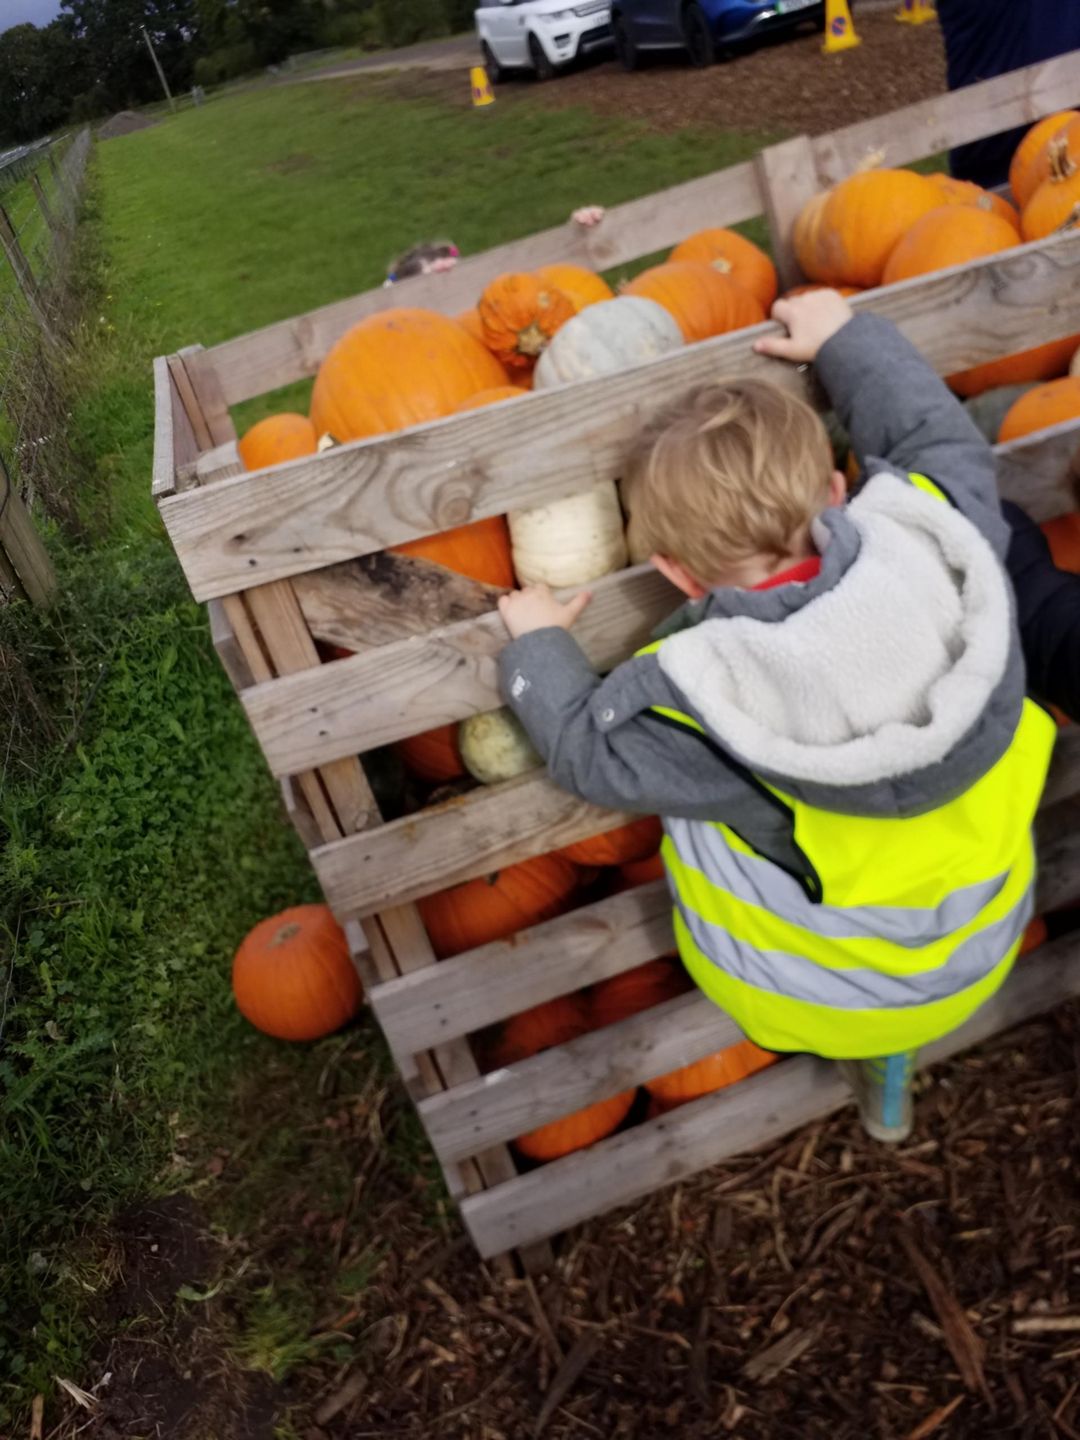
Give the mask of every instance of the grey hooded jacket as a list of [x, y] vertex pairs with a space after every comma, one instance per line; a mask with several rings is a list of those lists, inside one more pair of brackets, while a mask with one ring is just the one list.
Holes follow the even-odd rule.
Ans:
[[[1001, 757], [1013, 737], [1024, 700], [1024, 677], [1011, 592], [1002, 566], [1009, 534], [999, 510], [991, 451], [959, 403], [890, 322], [860, 314], [821, 349], [815, 368], [869, 477], [852, 501], [822, 513], [813, 532], [823, 562], [817, 578], [762, 591], [719, 588], [693, 607], [689, 628], [681, 614], [658, 650], [629, 660], [601, 679], [569, 633], [553, 626], [510, 642], [499, 659], [502, 691], [532, 737], [555, 783], [597, 804], [634, 812], [725, 822], [759, 852], [791, 870], [798, 865], [789, 813], [765, 796], [755, 776], [814, 806], [838, 813], [895, 818], [925, 813], [963, 792]], [[909, 471], [928, 475], [953, 501], [949, 506], [912, 485]], [[656, 706], [690, 715], [707, 734], [665, 723]]]

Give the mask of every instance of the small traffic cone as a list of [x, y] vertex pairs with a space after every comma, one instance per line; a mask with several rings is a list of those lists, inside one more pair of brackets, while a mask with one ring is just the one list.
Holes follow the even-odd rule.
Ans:
[[895, 13], [895, 19], [900, 22], [915, 25], [921, 25], [937, 18], [933, 0], [902, 0], [901, 9]]
[[491, 84], [485, 68], [481, 66], [473, 66], [470, 72], [471, 83], [472, 103], [475, 108], [481, 108], [494, 104], [495, 98]]
[[855, 47], [861, 43], [855, 31], [848, 0], [826, 0], [826, 22], [823, 52], [829, 55]]

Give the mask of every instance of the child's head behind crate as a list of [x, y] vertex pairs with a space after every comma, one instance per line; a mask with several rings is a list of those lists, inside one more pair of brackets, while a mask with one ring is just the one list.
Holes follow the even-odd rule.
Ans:
[[813, 520], [828, 506], [843, 501], [844, 478], [836, 471], [826, 431], [819, 417], [802, 401], [766, 381], [746, 380], [704, 385], [663, 409], [645, 426], [632, 450], [623, 485], [630, 516], [628, 532], [632, 553], [652, 556], [666, 576], [694, 599], [718, 585], [750, 586], [814, 553], [810, 530]]

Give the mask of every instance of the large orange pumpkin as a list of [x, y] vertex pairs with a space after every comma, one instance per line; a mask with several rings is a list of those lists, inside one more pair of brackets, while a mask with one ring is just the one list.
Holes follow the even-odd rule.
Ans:
[[1045, 522], [1040, 527], [1049, 545], [1053, 561], [1059, 569], [1080, 575], [1080, 512], [1073, 511]]
[[1008, 221], [988, 211], [966, 206], [946, 206], [927, 213], [900, 239], [887, 260], [882, 277], [883, 284], [891, 284], [1009, 249], [1020, 244], [1019, 235]]
[[306, 416], [287, 412], [268, 417], [252, 426], [238, 442], [239, 456], [246, 470], [253, 471], [316, 453], [318, 446], [318, 436], [311, 420]]
[[668, 1109], [733, 1084], [774, 1063], [778, 1056], [761, 1049], [749, 1040], [743, 1040], [699, 1061], [647, 1082], [646, 1087], [661, 1108]]
[[778, 279], [776, 269], [770, 257], [754, 243], [735, 231], [723, 228], [709, 228], [697, 232], [681, 242], [673, 249], [669, 258], [672, 262], [684, 260], [705, 263], [722, 274], [728, 275], [756, 298], [767, 315], [778, 295]]
[[589, 998], [589, 1015], [591, 1028], [602, 1028], [654, 1007], [689, 991], [694, 986], [682, 966], [677, 961], [664, 957], [646, 963], [596, 984]]
[[1040, 187], [1050, 176], [1056, 144], [1062, 146], [1066, 154], [1075, 162], [1080, 162], [1080, 114], [1068, 121], [1040, 149], [1028, 172], [1030, 187], [1028, 202], [1035, 195]]
[[1023, 238], [1027, 241], [1032, 242], [1080, 224], [1080, 162], [1070, 154], [1065, 136], [1058, 136], [1049, 144], [1049, 174], [1024, 207], [1021, 222]]
[[1080, 376], [1069, 375], [1038, 386], [1022, 395], [1016, 400], [1003, 419], [998, 436], [999, 442], [1013, 440], [1066, 421], [1080, 418]]
[[578, 884], [578, 871], [570, 862], [557, 855], [545, 855], [506, 867], [492, 876], [474, 879], [420, 899], [418, 909], [437, 956], [442, 959], [502, 938], [556, 916], [567, 907]]
[[326, 905], [295, 906], [260, 922], [248, 933], [235, 954], [232, 971], [232, 985], [237, 1007], [249, 1022], [270, 1036], [293, 1041], [312, 1040], [336, 1031], [356, 1014], [362, 999], [362, 988], [342, 930]]
[[925, 177], [938, 188], [944, 204], [975, 208], [996, 214], [1010, 223], [1019, 236], [1020, 218], [1017, 208], [1003, 197], [987, 190], [970, 181], [957, 179], [943, 172], [935, 172]]
[[[577, 1038], [590, 1028], [588, 1014], [583, 996], [572, 995], [558, 998], [508, 1019], [492, 1051], [495, 1064], [501, 1066], [513, 1064], [554, 1046]], [[513, 1143], [524, 1156], [540, 1161], [549, 1161], [578, 1150], [612, 1133], [627, 1115], [633, 1104], [636, 1091], [631, 1089], [519, 1136]]]
[[643, 817], [627, 825], [564, 847], [558, 853], [574, 863], [584, 866], [612, 866], [643, 859], [656, 852], [663, 837], [662, 825], [658, 817]]
[[477, 307], [487, 348], [504, 364], [511, 375], [531, 370], [552, 337], [576, 312], [573, 302], [557, 288], [528, 273], [511, 273], [496, 278], [484, 290]]
[[923, 215], [941, 205], [940, 190], [925, 177], [906, 170], [879, 169], [855, 174], [808, 202], [794, 224], [793, 241], [798, 262], [806, 278], [832, 285], [852, 285], [867, 288], [879, 285], [887, 258], [898, 241]]
[[490, 352], [451, 318], [421, 309], [394, 308], [374, 314], [359, 322], [334, 345], [320, 368], [313, 391], [310, 412], [316, 431], [346, 441], [386, 433], [451, 414], [460, 402], [479, 391], [509, 383], [506, 371]]
[[1080, 342], [1080, 334], [983, 364], [947, 377], [948, 384], [960, 397], [969, 398], [1002, 386], [1048, 380], [1064, 374]]
[[765, 315], [762, 305], [751, 294], [730, 277], [722, 274], [701, 262], [680, 260], [667, 262], [644, 271], [624, 287], [623, 294], [649, 299], [659, 303], [677, 321], [687, 344], [763, 322]]
[[576, 314], [590, 305], [614, 298], [614, 294], [607, 282], [594, 272], [578, 265], [567, 263], [559, 263], [538, 268], [536, 274], [543, 284], [557, 289], [570, 300]]
[[429, 560], [488, 585], [511, 589], [515, 582], [513, 570], [509, 532], [504, 516], [495, 516], [393, 547], [394, 553]]
[[443, 783], [466, 774], [457, 740], [458, 724], [447, 724], [397, 742], [396, 749], [407, 768], [420, 779], [433, 783]]
[[1017, 204], [1022, 210], [1048, 172], [1039, 163], [1051, 139], [1055, 137], [1073, 120], [1080, 117], [1080, 113], [1075, 110], [1065, 110], [1046, 117], [1031, 128], [1023, 138], [1014, 154], [1009, 171], [1009, 185]]

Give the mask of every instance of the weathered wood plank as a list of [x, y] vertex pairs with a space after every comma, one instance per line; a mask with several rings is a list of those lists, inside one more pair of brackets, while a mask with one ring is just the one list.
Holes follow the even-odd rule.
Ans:
[[35, 605], [47, 605], [54, 595], [57, 583], [55, 569], [28, 510], [0, 456], [0, 547], [8, 566], [15, 574], [27, 599]]
[[394, 1054], [410, 1054], [451, 1037], [469, 1034], [549, 999], [614, 975], [674, 949], [670, 900], [666, 883], [660, 880], [582, 908], [517, 935], [446, 960], [429, 969], [389, 981], [371, 994], [371, 1003]]
[[792, 227], [803, 207], [821, 187], [817, 181], [812, 143], [804, 134], [768, 148], [756, 157], [755, 164], [764, 210], [772, 240], [773, 258], [777, 268], [782, 291], [804, 280], [796, 258], [792, 238]]
[[236, 440], [231, 440], [221, 444], [199, 456], [196, 462], [196, 476], [198, 484], [207, 485], [243, 473], [244, 467], [238, 453]]
[[207, 603], [207, 610], [212, 643], [221, 664], [237, 693], [241, 693], [254, 684], [254, 674], [239, 641], [223, 600], [213, 600]]
[[[482, 1257], [559, 1232], [611, 1209], [639, 1200], [664, 1184], [671, 1184], [738, 1154], [763, 1148], [811, 1121], [827, 1115], [849, 1103], [849, 1093], [834, 1066], [809, 1056], [789, 1059], [746, 1080], [530, 1173], [496, 1190], [464, 1201], [460, 1210], [470, 1234]], [[923, 1052], [923, 1063], [934, 1064], [1048, 1010], [1080, 992], [1080, 945], [1074, 937], [1065, 937], [1020, 962], [1000, 992], [959, 1029]]]
[[[497, 611], [449, 626], [253, 689], [244, 695], [245, 708], [273, 773], [283, 775], [374, 747], [500, 706], [496, 658], [509, 639]], [[605, 671], [646, 643], [654, 627], [675, 609], [682, 597], [650, 566], [641, 566], [593, 582], [593, 600], [574, 630], [591, 662]]]
[[[339, 447], [313, 457], [162, 499], [158, 505], [193, 591], [199, 600], [332, 564], [465, 522], [575, 493], [622, 468], [626, 445], [650, 410], [697, 383], [730, 374], [759, 374], [806, 394], [806, 377], [792, 367], [753, 352], [753, 341], [769, 327], [756, 327], [694, 345], [628, 371], [529, 396], [512, 406], [491, 407], [374, 440]], [[1080, 332], [1080, 233], [1075, 232], [857, 297], [855, 307], [891, 317], [939, 373], [946, 374], [1045, 341]]]
[[156, 499], [175, 492], [176, 460], [175, 456], [176, 440], [173, 422], [173, 391], [166, 357], [156, 357], [153, 363], [154, 389], [154, 445], [152, 467], [152, 496]]
[[329, 349], [350, 327], [368, 315], [396, 306], [423, 307], [451, 315], [472, 306], [488, 282], [506, 271], [529, 271], [546, 264], [571, 261], [600, 271], [672, 245], [700, 227], [731, 225], [758, 215], [762, 208], [752, 164], [746, 162], [609, 209], [600, 225], [588, 230], [570, 222], [464, 259], [450, 273], [410, 278], [389, 289], [381, 287], [231, 340], [205, 351], [194, 363], [194, 371], [213, 370], [218, 377], [225, 403], [233, 405], [314, 374]]
[[1068, 421], [1036, 434], [995, 447], [998, 488], [1003, 499], [1015, 501], [1040, 523], [1080, 506], [1080, 421]]

